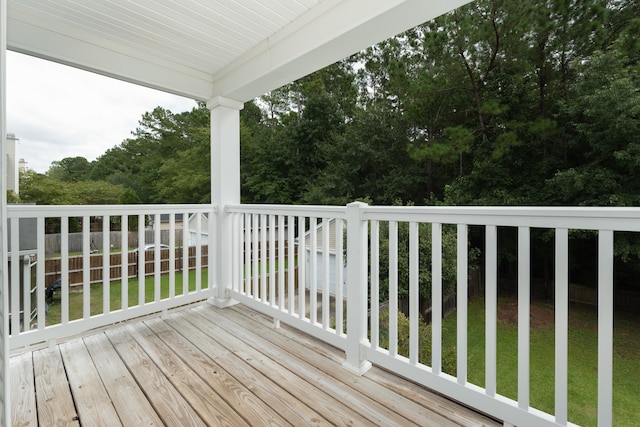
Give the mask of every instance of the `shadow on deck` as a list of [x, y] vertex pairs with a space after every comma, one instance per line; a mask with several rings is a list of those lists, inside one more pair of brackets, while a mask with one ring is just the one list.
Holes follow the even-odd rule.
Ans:
[[443, 426], [500, 425], [494, 421], [401, 378], [375, 367], [362, 377], [355, 376], [341, 367], [345, 355], [341, 351], [285, 326], [275, 330], [271, 320], [241, 305], [222, 310], [204, 303], [171, 313], [165, 318], [147, 318], [112, 327], [90, 335], [70, 340], [51, 349], [45, 348], [16, 355], [11, 358], [12, 426], [50, 425], [115, 426], [167, 425], [171, 426], [238, 425], [326, 425]]

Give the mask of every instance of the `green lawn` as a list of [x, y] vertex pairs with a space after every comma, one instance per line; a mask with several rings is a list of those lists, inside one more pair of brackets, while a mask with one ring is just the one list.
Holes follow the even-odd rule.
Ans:
[[[69, 320], [82, 318], [83, 312], [83, 294], [80, 286], [72, 290], [69, 297]], [[90, 285], [90, 311], [91, 315], [101, 314], [103, 310], [103, 283]], [[115, 281], [110, 283], [110, 302], [111, 310], [117, 310], [121, 308], [121, 301], [122, 285], [121, 281]], [[60, 294], [56, 293], [53, 302], [49, 304], [49, 310], [47, 316], [47, 325], [52, 325], [60, 323]], [[128, 282], [128, 306], [134, 306], [138, 304], [138, 278], [131, 278]], [[154, 294], [154, 276], [147, 276], [145, 280], [145, 302], [153, 302]], [[167, 298], [169, 294], [169, 274], [161, 275], [161, 298]], [[182, 291], [183, 276], [181, 272], [176, 272], [175, 278], [176, 288], [175, 295], [180, 295]], [[195, 273], [193, 269], [189, 274], [189, 290], [194, 291], [196, 286]], [[208, 270], [202, 268], [202, 288], [207, 287]], [[267, 275], [271, 269], [270, 262], [265, 260]], [[258, 263], [258, 277], [260, 276], [263, 263]], [[276, 261], [273, 270], [278, 271], [279, 265]], [[284, 262], [285, 269], [288, 268], [288, 258]], [[243, 269], [243, 275], [247, 270]]]
[[[72, 320], [82, 318], [83, 312], [83, 293], [80, 287], [78, 290], [72, 290], [69, 295], [69, 319]], [[103, 283], [90, 285], [90, 310], [92, 316], [103, 313]], [[110, 284], [110, 302], [111, 310], [117, 310], [121, 308], [122, 296], [122, 281], [115, 281]], [[58, 292], [54, 297], [53, 302], [48, 304], [49, 308], [47, 316], [47, 325], [52, 325], [60, 322], [60, 314], [61, 310], [60, 299], [60, 295]], [[130, 307], [138, 304], [139, 286], [138, 278], [132, 278], [128, 280], [128, 304]], [[154, 300], [154, 276], [148, 276], [145, 280], [145, 285], [144, 289], [145, 297], [145, 302], [150, 302]], [[161, 298], [167, 298], [169, 295], [169, 275], [163, 275], [161, 278], [161, 285], [160, 290]], [[176, 272], [175, 277], [175, 294], [178, 295], [182, 294], [183, 284], [183, 276], [181, 272]], [[195, 270], [189, 271], [189, 290], [192, 291], [196, 289], [196, 279]], [[206, 288], [208, 283], [208, 270], [202, 268], [202, 288]]]
[[[595, 308], [572, 306], [570, 310], [568, 391], [569, 397], [569, 421], [580, 425], [593, 426], [597, 425], [597, 318]], [[638, 356], [640, 352], [640, 320], [636, 317], [620, 314], [615, 317], [614, 346], [613, 424], [617, 426], [636, 426], [640, 409], [640, 367]], [[530, 401], [532, 406], [549, 413], [554, 413], [554, 346], [553, 307], [535, 302], [532, 306], [532, 319], [530, 365]], [[510, 317], [504, 314], [499, 316], [497, 335], [498, 348], [497, 369], [497, 393], [517, 399], [517, 324], [509, 321]], [[477, 299], [469, 303], [468, 320], [468, 381], [484, 387], [485, 328], [484, 311], [484, 300]], [[455, 347], [456, 333], [456, 318], [455, 313], [444, 321], [444, 345]], [[518, 309], [514, 300], [500, 299], [500, 308], [511, 306], [510, 310]]]
[[[570, 312], [568, 385], [569, 389], [569, 421], [581, 425], [594, 427], [597, 423], [597, 318], [595, 308], [572, 306]], [[617, 426], [636, 426], [640, 407], [640, 367], [638, 356], [640, 352], [640, 317], [616, 313], [614, 336], [614, 414], [613, 423]], [[530, 366], [530, 398], [531, 406], [549, 413], [554, 413], [554, 345], [553, 306], [534, 302], [531, 308], [532, 318]], [[514, 315], [517, 305], [513, 299], [500, 299], [499, 304], [497, 378], [497, 393], [517, 400], [517, 324]], [[485, 327], [484, 300], [479, 298], [469, 302], [468, 315], [468, 381], [484, 387]], [[443, 349], [454, 349], [456, 341], [456, 317], [454, 313], [443, 322]], [[91, 315], [102, 313], [102, 284], [91, 285]], [[82, 318], [82, 292], [70, 292], [70, 319]], [[111, 310], [117, 310], [121, 306], [121, 282], [112, 282], [110, 290]], [[57, 324], [60, 320], [60, 302], [58, 293], [50, 306], [46, 324]], [[138, 279], [130, 279], [128, 292], [129, 306], [136, 306], [138, 299]], [[153, 277], [148, 277], [145, 282], [145, 302], [154, 301]], [[169, 296], [169, 276], [161, 277], [161, 298]], [[176, 294], [182, 294], [182, 273], [176, 273]], [[189, 276], [189, 290], [195, 290], [195, 271], [190, 271]], [[207, 270], [202, 269], [202, 286], [207, 286]], [[455, 366], [455, 358], [449, 366]]]

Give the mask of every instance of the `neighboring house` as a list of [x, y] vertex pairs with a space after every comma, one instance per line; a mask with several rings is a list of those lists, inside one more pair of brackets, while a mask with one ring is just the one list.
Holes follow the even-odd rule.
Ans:
[[[170, 224], [169, 220], [170, 218], [170, 214], [160, 214], [160, 230], [162, 231], [170, 229]], [[183, 214], [175, 214], [175, 230], [179, 230], [183, 229]], [[153, 217], [151, 218], [152, 224], [152, 229], [156, 230], [155, 229], [155, 225], [153, 222]]]
[[[209, 231], [209, 219], [207, 214], [202, 213], [190, 214], [187, 223], [187, 227], [188, 233], [187, 242], [189, 246], [197, 246], [197, 242], [198, 234], [200, 234], [200, 245], [208, 245]], [[200, 216], [200, 224], [198, 227], [198, 216]]]
[[16, 157], [17, 147], [19, 140], [13, 133], [7, 133], [6, 138], [6, 146], [5, 150], [6, 154], [6, 162], [5, 166], [6, 170], [6, 189], [13, 191], [16, 195], [19, 194], [19, 170]]
[[[311, 274], [312, 244], [312, 233], [315, 233], [316, 239], [316, 248], [315, 252], [316, 268], [316, 280], [318, 293], [324, 289], [325, 279], [325, 270], [324, 259], [325, 255], [329, 257], [329, 276], [327, 280], [330, 295], [336, 295], [336, 268], [337, 264], [336, 223], [336, 219], [332, 219], [328, 221], [329, 246], [325, 251], [324, 246], [323, 231], [325, 223], [320, 222], [316, 225], [315, 230], [311, 230], [306, 233], [304, 237], [305, 253], [305, 279], [306, 287], [310, 289], [311, 279]], [[346, 265], [342, 256], [342, 264], [340, 267], [342, 270], [342, 295], [346, 298]]]
[[[191, 214], [187, 221], [186, 229], [188, 233], [186, 238], [189, 246], [197, 246], [197, 237], [200, 233], [201, 245], [208, 245], [209, 231], [209, 222], [208, 215], [204, 213], [198, 214]], [[250, 224], [250, 228], [256, 227], [260, 230], [260, 223], [261, 217], [258, 215], [256, 224]], [[277, 242], [278, 237], [278, 233], [277, 229], [278, 225], [277, 216], [275, 220], [276, 227], [275, 238]], [[198, 227], [198, 222], [197, 215], [201, 215], [200, 223], [200, 227]], [[269, 227], [269, 217], [266, 215], [266, 226]], [[287, 232], [286, 225], [284, 232]]]

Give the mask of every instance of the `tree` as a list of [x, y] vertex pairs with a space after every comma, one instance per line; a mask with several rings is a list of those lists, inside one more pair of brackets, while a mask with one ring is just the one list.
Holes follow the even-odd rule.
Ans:
[[[169, 201], [195, 202], [207, 199], [206, 194], [210, 193], [209, 185], [204, 185], [204, 179], [197, 179], [197, 190], [180, 187], [179, 176], [192, 172], [198, 174], [209, 173], [210, 163], [203, 167], [203, 162], [209, 155], [209, 110], [201, 104], [190, 111], [176, 114], [159, 107], [143, 115], [138, 127], [133, 133], [134, 137], [126, 140], [118, 146], [108, 151], [93, 163], [90, 176], [95, 180], [102, 180], [128, 188], [136, 193], [140, 200], [145, 203], [165, 203]], [[191, 154], [178, 154], [188, 150], [193, 150]], [[163, 165], [170, 160], [169, 164], [163, 169]], [[172, 188], [175, 183], [178, 187]]]
[[23, 203], [32, 203], [40, 205], [71, 205], [94, 204], [118, 204], [123, 196], [125, 189], [120, 186], [110, 184], [104, 181], [95, 181], [63, 182], [32, 171], [28, 171], [20, 175], [20, 198]]
[[68, 157], [58, 161], [53, 161], [46, 174], [49, 178], [65, 182], [73, 182], [82, 181], [87, 179], [91, 168], [90, 162], [84, 157], [76, 156], [78, 157]]
[[610, 51], [596, 53], [580, 67], [580, 76], [572, 86], [573, 98], [565, 104], [564, 111], [572, 132], [569, 144], [572, 162], [569, 168], [559, 171], [547, 184], [546, 200], [552, 204], [615, 206], [636, 206], [640, 204], [640, 185], [635, 178], [640, 171], [640, 86], [637, 64], [625, 64], [629, 57], [615, 49]]
[[58, 180], [54, 180], [42, 174], [30, 170], [20, 175], [20, 195], [23, 203], [32, 203], [42, 205], [53, 205], [76, 204], [77, 200], [71, 194], [67, 192], [67, 183]]

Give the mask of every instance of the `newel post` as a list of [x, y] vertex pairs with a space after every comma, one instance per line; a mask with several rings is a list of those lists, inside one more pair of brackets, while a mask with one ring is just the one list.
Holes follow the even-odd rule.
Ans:
[[209, 241], [210, 260], [214, 263], [213, 274], [209, 273], [209, 287], [214, 290], [212, 303], [220, 307], [225, 307], [237, 303], [230, 298], [229, 292], [232, 286], [232, 258], [233, 220], [232, 216], [226, 209], [227, 205], [240, 203], [240, 111], [243, 107], [243, 103], [238, 101], [222, 97], [215, 97], [206, 103], [211, 112], [211, 201], [217, 208], [216, 214], [211, 213], [210, 230], [213, 232]]
[[362, 209], [368, 205], [361, 202], [354, 202], [347, 205], [347, 331], [346, 360], [343, 366], [348, 370], [358, 375], [364, 375], [372, 365], [366, 358], [366, 354], [362, 345], [368, 341], [367, 331], [367, 312], [368, 306], [367, 302], [368, 286], [367, 268], [368, 240], [368, 222], [362, 219]]

